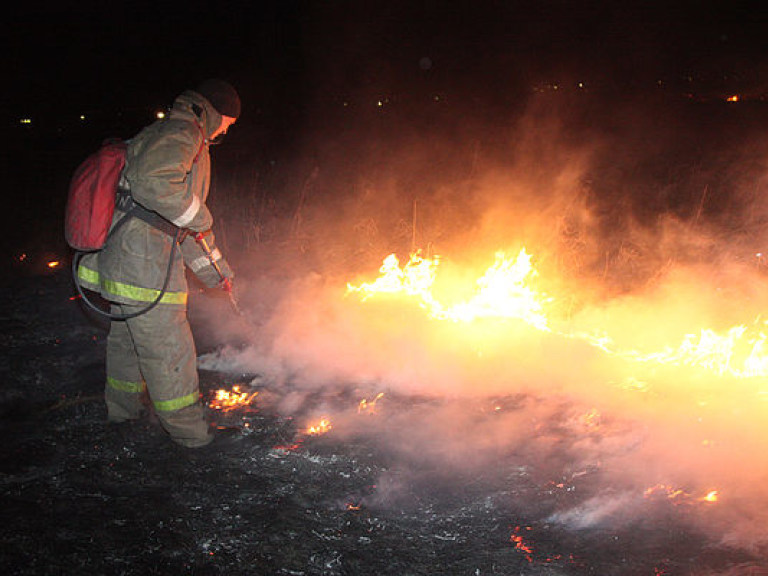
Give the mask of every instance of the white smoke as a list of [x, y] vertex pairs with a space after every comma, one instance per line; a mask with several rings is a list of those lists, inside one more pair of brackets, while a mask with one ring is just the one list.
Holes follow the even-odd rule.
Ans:
[[[672, 351], [705, 328], [721, 334], [739, 324], [758, 327], [768, 303], [761, 264], [753, 259], [762, 240], [708, 221], [700, 209], [682, 216], [662, 205], [655, 216], [649, 201], [661, 202], [671, 191], [655, 189], [641, 169], [653, 152], [637, 148], [634, 134], [619, 144], [599, 133], [587, 143], [567, 141], [567, 118], [535, 108], [516, 122], [504, 149], [471, 155], [474, 148], [463, 143], [453, 165], [446, 147], [426, 149], [409, 129], [395, 147], [377, 146], [375, 157], [359, 162], [360, 177], [345, 183], [354, 191], [333, 204], [322, 198], [306, 221], [312, 241], [286, 260], [284, 251], [266, 267], [260, 262], [242, 274], [238, 285], [246, 313], [258, 325], [247, 346], [227, 348], [199, 358], [203, 369], [259, 374], [265, 387], [285, 393], [275, 404], [287, 413], [334, 410], [333, 404], [312, 407], [317, 391], [352, 390], [361, 398], [385, 392], [378, 417], [362, 422], [340, 411], [350, 435], [376, 428], [378, 441], [405, 459], [444, 463], [448, 469], [487, 466], [501, 455], [519, 454], [555, 477], [598, 468], [602, 485], [593, 498], [552, 514], [552, 521], [576, 528], [628, 522], [649, 512], [642, 495], [649, 486], [666, 485], [685, 491], [693, 502], [715, 489], [720, 497], [700, 518], [703, 523], [717, 522], [721, 540], [750, 546], [768, 539], [765, 502], [768, 405], [762, 381], [682, 365], [638, 360], [641, 356]], [[346, 292], [346, 283], [374, 279], [382, 259], [391, 251], [405, 257], [414, 242], [429, 253], [443, 256], [443, 270], [457, 278], [477, 279], [499, 248], [513, 254], [523, 246], [533, 255], [543, 284], [557, 306], [550, 333], [516, 321], [485, 320], [469, 325], [430, 318], [418, 304], [386, 299], [363, 300]], [[433, 180], [421, 178], [437, 157], [468, 178], [453, 182], [436, 172]], [[435, 401], [391, 414], [387, 397], [429, 398]], [[690, 192], [686, 182], [675, 183], [700, 206], [715, 200], [712, 190], [703, 195], [698, 179]], [[488, 418], [487, 401], [516, 398], [521, 406], [503, 408]], [[659, 122], [653, 143], [663, 145], [664, 134]], [[697, 508], [690, 506], [684, 515], [698, 521]], [[753, 203], [752, 222], [765, 210]], [[636, 116], [630, 123], [638, 130], [644, 118]], [[219, 313], [212, 324], [224, 331]]]

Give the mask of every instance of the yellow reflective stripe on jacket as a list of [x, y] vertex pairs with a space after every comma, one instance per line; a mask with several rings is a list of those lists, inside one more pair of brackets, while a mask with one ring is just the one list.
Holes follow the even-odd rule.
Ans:
[[80, 264], [77, 272], [80, 279], [86, 282], [93, 284], [99, 284], [99, 276], [98, 272], [88, 268], [81, 264]]
[[194, 404], [197, 400], [199, 396], [198, 391], [185, 396], [169, 400], [161, 401], [153, 401], [153, 404], [156, 410], [164, 412], [178, 410]]
[[[78, 271], [78, 277], [88, 283], [101, 286], [110, 294], [117, 296], [125, 297], [135, 301], [150, 303], [155, 301], [160, 293], [160, 290], [140, 287], [108, 279], [101, 279], [99, 273], [80, 264]], [[166, 304], [186, 304], [187, 300], [187, 292], [166, 292], [163, 296], [160, 302]]]
[[144, 382], [131, 382], [119, 380], [111, 377], [107, 377], [107, 385], [117, 390], [130, 393], [140, 393], [144, 390], [145, 384]]

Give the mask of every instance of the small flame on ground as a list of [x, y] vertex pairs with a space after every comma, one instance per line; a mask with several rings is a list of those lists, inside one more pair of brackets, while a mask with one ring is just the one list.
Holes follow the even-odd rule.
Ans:
[[209, 407], [226, 412], [240, 407], [249, 405], [258, 394], [258, 391], [250, 392], [241, 390], [241, 386], [237, 385], [230, 391], [223, 389], [216, 390], [214, 397], [209, 404]]
[[713, 503], [718, 501], [719, 497], [719, 493], [717, 490], [713, 490], [708, 493], [708, 494], [698, 500], [705, 502]]
[[660, 484], [649, 488], [644, 491], [644, 497], [649, 498], [659, 496], [671, 499], [688, 496], [683, 490], [673, 488], [664, 484]]
[[376, 404], [378, 400], [384, 396], [383, 392], [377, 395], [373, 400], [369, 401], [366, 399], [361, 400], [358, 406], [358, 413], [376, 414]]
[[324, 434], [329, 431], [332, 427], [330, 420], [326, 418], [322, 418], [317, 424], [309, 426], [305, 432], [309, 435], [319, 435]]
[[712, 490], [702, 497], [695, 498], [690, 494], [681, 489], [677, 489], [665, 484], [659, 484], [645, 490], [643, 495], [647, 498], [664, 498], [678, 502], [688, 502], [692, 501], [711, 503], [717, 502], [719, 498], [719, 490]]
[[52, 269], [57, 267], [60, 265], [60, 261], [56, 260], [52, 260], [54, 261], [49, 261], [47, 264], [48, 267]]

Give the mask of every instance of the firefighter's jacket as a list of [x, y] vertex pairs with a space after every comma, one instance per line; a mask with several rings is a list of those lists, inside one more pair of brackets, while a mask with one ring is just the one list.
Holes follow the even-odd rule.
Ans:
[[[194, 233], [203, 233], [218, 266], [225, 277], [232, 277], [232, 271], [216, 246], [211, 228], [213, 220], [206, 203], [210, 182], [210, 158], [207, 139], [221, 124], [221, 116], [201, 95], [189, 90], [177, 98], [167, 119], [157, 121], [143, 130], [128, 143], [126, 163], [121, 180], [121, 186], [127, 185], [135, 202], [192, 234], [187, 234], [176, 251], [166, 292], [160, 303], [186, 306], [188, 288], [184, 270], [184, 263], [208, 288], [217, 285], [221, 280], [217, 271], [194, 238]], [[169, 232], [133, 216], [117, 227], [117, 223], [126, 213], [116, 209], [107, 243], [101, 251], [85, 255], [78, 270], [78, 276], [85, 287], [98, 292], [107, 300], [127, 304], [152, 303], [160, 293], [168, 273], [173, 238]]]

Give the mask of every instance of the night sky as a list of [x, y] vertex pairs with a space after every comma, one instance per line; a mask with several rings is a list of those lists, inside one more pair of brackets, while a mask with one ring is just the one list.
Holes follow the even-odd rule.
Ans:
[[342, 134], [353, 151], [374, 149], [377, 135], [387, 139], [406, 131], [438, 138], [436, 127], [462, 143], [471, 127], [499, 126], [523, 110], [533, 94], [548, 94], [567, 104], [570, 97], [589, 108], [582, 125], [613, 116], [606, 103], [634, 108], [634, 101], [646, 94], [673, 102], [723, 101], [731, 93], [760, 104], [768, 97], [768, 11], [758, 3], [509, 1], [491, 0], [457, 2], [398, 0], [379, 2], [324, 0], [99, 2], [85, 0], [14, 3], [1, 20], [2, 73], [0, 169], [20, 214], [38, 219], [37, 190], [59, 199], [43, 207], [58, 217], [70, 172], [106, 137], [129, 138], [150, 122], [181, 92], [210, 77], [222, 77], [234, 83], [243, 98], [243, 112], [221, 158], [244, 171], [249, 166], [291, 166], [300, 158], [331, 165], [349, 152], [328, 146]]
[[179, 92], [208, 76], [228, 77], [243, 92], [246, 114], [263, 113], [291, 116], [316, 104], [388, 94], [404, 100], [417, 98], [420, 91], [477, 103], [497, 101], [500, 93], [518, 94], [549, 83], [571, 86], [580, 81], [594, 90], [650, 87], [662, 82], [665, 89], [703, 94], [731, 90], [748, 91], [757, 97], [768, 91], [765, 68], [768, 40], [768, 13], [754, 4], [723, 2], [718, 5], [699, 2], [544, 2], [488, 1], [455, 3], [426, 1], [352, 2], [325, 1], [209, 2], [29, 2], [14, 6], [3, 20], [5, 92], [1, 109], [5, 126], [25, 116], [38, 117], [165, 105]]

